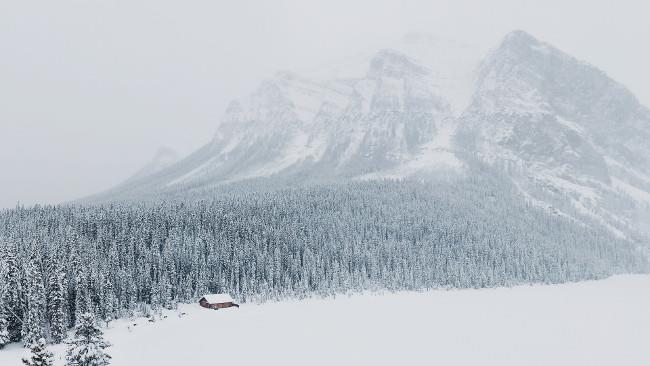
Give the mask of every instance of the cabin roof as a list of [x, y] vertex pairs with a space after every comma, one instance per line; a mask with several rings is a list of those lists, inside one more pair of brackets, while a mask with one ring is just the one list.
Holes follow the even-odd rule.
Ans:
[[202, 297], [205, 298], [208, 303], [213, 304], [221, 303], [234, 302], [233, 298], [228, 294], [207, 294]]

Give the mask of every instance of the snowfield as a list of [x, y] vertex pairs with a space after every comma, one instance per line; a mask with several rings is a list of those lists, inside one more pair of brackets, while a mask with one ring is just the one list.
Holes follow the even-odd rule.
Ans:
[[[240, 307], [215, 311], [200, 308], [197, 304], [181, 305], [178, 311], [166, 312], [167, 317], [151, 324], [145, 319], [115, 322], [104, 334], [114, 346], [108, 349], [113, 358], [113, 365], [183, 365], [206, 364], [258, 365], [518, 365], [650, 365], [650, 275], [624, 275], [603, 280], [560, 285], [471, 290], [444, 290], [341, 296], [336, 299], [293, 301], [256, 305], [244, 304]], [[18, 365], [25, 351], [15, 344], [0, 352], [0, 365]], [[63, 365], [64, 346], [54, 346], [58, 365]]]

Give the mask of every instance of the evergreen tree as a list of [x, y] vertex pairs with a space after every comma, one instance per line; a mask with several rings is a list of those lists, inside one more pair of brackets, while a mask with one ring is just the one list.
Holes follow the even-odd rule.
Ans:
[[75, 306], [74, 319], [77, 324], [81, 315], [88, 312], [92, 312], [92, 308], [90, 302], [89, 286], [88, 286], [86, 274], [80, 269], [75, 278], [75, 286], [74, 290], [75, 296]]
[[0, 303], [0, 349], [2, 349], [6, 344], [10, 343], [10, 340], [8, 328], [8, 324], [2, 303]]
[[53, 366], [53, 355], [46, 347], [46, 343], [44, 338], [40, 338], [33, 343], [30, 348], [30, 359], [24, 358], [23, 357], [22, 361], [25, 365], [30, 366]]
[[50, 324], [50, 334], [51, 338], [54, 343], [59, 343], [63, 341], [67, 329], [66, 324], [66, 315], [65, 311], [66, 307], [65, 291], [63, 283], [66, 274], [62, 272], [56, 267], [49, 276], [49, 287], [47, 307], [48, 317]]
[[119, 306], [117, 298], [115, 295], [114, 287], [111, 281], [107, 279], [104, 289], [101, 304], [103, 308], [102, 317], [105, 322], [109, 322], [114, 319], [115, 319]]
[[45, 322], [45, 314], [44, 287], [40, 270], [35, 256], [33, 255], [27, 270], [27, 279], [28, 283], [27, 300], [28, 304], [27, 315], [23, 328], [23, 342], [28, 347], [32, 345], [45, 335], [43, 327]]
[[91, 313], [84, 313], [79, 316], [78, 323], [75, 327], [75, 331], [74, 338], [68, 342], [68, 348], [66, 356], [67, 366], [102, 366], [109, 365], [111, 357], [104, 350], [111, 345], [104, 340], [102, 332], [96, 324], [94, 317]]
[[[583, 225], [543, 210], [533, 210], [517, 196], [518, 190], [494, 178], [483, 176], [453, 183], [374, 182], [259, 190], [231, 187], [219, 192], [197, 192], [208, 200], [197, 202], [190, 193], [177, 201], [91, 205], [38, 206], [0, 211], [0, 297], [10, 341], [35, 340], [47, 333], [56, 342], [88, 311], [104, 321], [145, 311], [173, 308], [179, 301], [194, 301], [206, 292], [226, 292], [245, 302], [317, 295], [329, 296], [350, 291], [420, 289], [443, 287], [490, 287], [529, 283], [553, 283], [600, 278], [617, 273], [649, 272], [650, 268], [645, 254], [639, 251], [637, 243], [615, 237], [585, 216], [580, 218]], [[568, 206], [558, 206], [566, 215], [578, 217]]]
[[4, 285], [3, 297], [2, 301], [5, 318], [7, 323], [6, 327], [10, 341], [15, 342], [20, 341], [22, 336], [21, 333], [23, 318], [23, 310], [24, 306], [22, 293], [21, 270], [18, 261], [15, 244], [9, 244], [5, 251], [5, 263], [6, 269], [3, 274], [2, 282]]

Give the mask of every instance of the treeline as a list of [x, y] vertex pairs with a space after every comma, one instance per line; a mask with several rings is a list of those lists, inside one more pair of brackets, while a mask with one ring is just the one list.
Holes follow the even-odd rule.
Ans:
[[173, 307], [178, 302], [194, 302], [205, 293], [229, 292], [240, 302], [329, 295], [361, 290], [409, 290], [505, 286], [526, 283], [553, 283], [600, 278], [616, 273], [645, 272], [650, 268], [634, 244], [611, 236], [607, 231], [531, 208], [517, 196], [512, 187], [491, 175], [450, 182], [367, 182], [293, 188], [257, 190], [231, 188], [206, 200], [176, 199], [167, 202], [21, 207], [0, 212], [0, 336], [6, 330], [5, 342], [23, 340], [30, 344], [44, 336], [57, 343], [86, 311], [103, 321]]

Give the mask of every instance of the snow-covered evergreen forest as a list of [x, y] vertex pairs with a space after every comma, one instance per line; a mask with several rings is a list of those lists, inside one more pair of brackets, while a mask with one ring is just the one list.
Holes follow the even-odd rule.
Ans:
[[188, 192], [161, 202], [131, 202], [76, 205], [21, 207], [0, 212], [1, 327], [6, 328], [9, 340], [33, 343], [43, 336], [58, 343], [87, 311], [102, 320], [149, 313], [183, 302], [194, 302], [205, 292], [227, 292], [242, 302], [331, 295], [353, 291], [510, 286], [525, 283], [553, 283], [600, 278], [617, 273], [647, 272], [650, 266], [635, 244], [615, 237], [598, 225], [577, 225], [569, 219], [532, 208], [518, 197], [511, 185], [502, 184], [496, 174], [447, 182], [383, 181], [261, 189], [236, 186], [198, 195], [203, 199], [191, 199]]

